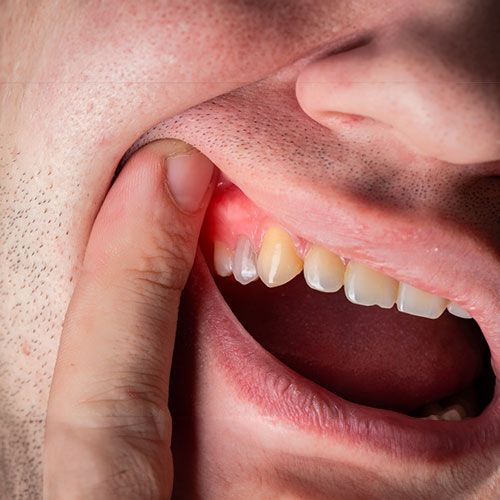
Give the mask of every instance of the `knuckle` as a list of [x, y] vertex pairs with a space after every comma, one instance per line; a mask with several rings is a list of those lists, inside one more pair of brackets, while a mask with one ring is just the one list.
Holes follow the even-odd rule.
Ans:
[[118, 435], [122, 434], [125, 437], [141, 437], [151, 441], [160, 441], [165, 438], [165, 430], [168, 426], [170, 419], [165, 396], [166, 391], [165, 384], [160, 374], [155, 377], [151, 373], [129, 372], [125, 373], [113, 374], [111, 380], [103, 380], [100, 385], [107, 388], [101, 391], [95, 390], [94, 394], [82, 400], [79, 406], [83, 421], [98, 427], [109, 429]]
[[182, 229], [172, 234], [163, 234], [153, 235], [152, 242], [149, 246], [148, 250], [143, 252], [136, 261], [133, 268], [129, 269], [131, 277], [140, 288], [146, 292], [161, 296], [170, 291], [181, 291], [184, 287], [191, 267], [194, 253], [192, 238], [187, 229]]

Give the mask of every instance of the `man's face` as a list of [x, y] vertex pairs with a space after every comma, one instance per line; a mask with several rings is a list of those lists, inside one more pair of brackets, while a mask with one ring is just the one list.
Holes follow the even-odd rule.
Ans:
[[[12, 311], [6, 312], [8, 334], [21, 340], [6, 342], [8, 374], [0, 390], [12, 416], [43, 415], [61, 322], [92, 222], [118, 161], [128, 150], [160, 137], [179, 138], [195, 146], [216, 164], [226, 180], [216, 195], [202, 239], [208, 268], [200, 252], [181, 310], [171, 389], [174, 441], [175, 489], [180, 497], [227, 498], [453, 498], [460, 494], [485, 497], [499, 490], [500, 413], [489, 362], [498, 373], [500, 350], [499, 297], [500, 169], [494, 145], [500, 114], [499, 3], [487, 0], [402, 2], [398, 1], [250, 1], [199, 0], [195, 1], [86, 3], [36, 8], [30, 43], [14, 30], [5, 36], [20, 53], [32, 54], [22, 62], [6, 61], [10, 79], [37, 82], [13, 92], [25, 107], [16, 121], [4, 118], [5, 128], [17, 131], [6, 154], [8, 165], [20, 164], [7, 193], [15, 200], [21, 189], [37, 217], [29, 224], [33, 232], [17, 230], [10, 234], [10, 248], [45, 246], [41, 276], [26, 263], [12, 287]], [[461, 304], [475, 319], [460, 320], [446, 312], [436, 321], [397, 311], [349, 304], [342, 291], [328, 295], [309, 289], [300, 275], [289, 284], [269, 290], [255, 282], [245, 287], [227, 278], [211, 278], [213, 239], [221, 241], [232, 251], [243, 234], [258, 247], [269, 224], [286, 228], [305, 255], [311, 243], [324, 247], [347, 259], [382, 272], [363, 286], [383, 289], [383, 275]], [[322, 109], [313, 96], [333, 87], [303, 77], [312, 63], [323, 58], [339, 65], [339, 93], [352, 86], [337, 109]], [[429, 405], [451, 406], [457, 400], [475, 417], [458, 423], [420, 419]], [[366, 58], [355, 55], [366, 46], [377, 63], [370, 85], [364, 81]], [[26, 423], [24, 432], [39, 435], [42, 426]], [[14, 305], [28, 305], [19, 321]], [[44, 45], [36, 58], [27, 48]], [[14, 395], [5, 388], [17, 385], [23, 389]], [[39, 205], [48, 207], [47, 217], [36, 210]], [[46, 291], [35, 301], [38, 288]], [[349, 100], [349, 114], [341, 107]]]

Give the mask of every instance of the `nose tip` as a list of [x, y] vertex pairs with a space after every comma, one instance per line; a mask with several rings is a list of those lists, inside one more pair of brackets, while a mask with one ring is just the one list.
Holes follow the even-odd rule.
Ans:
[[477, 80], [474, 75], [463, 71], [463, 66], [458, 67], [445, 58], [438, 48], [425, 47], [420, 44], [401, 42], [393, 37], [390, 42], [369, 44], [353, 50], [311, 63], [299, 75], [296, 86], [296, 95], [302, 109], [314, 119], [327, 126], [331, 123], [332, 114], [343, 113], [364, 116], [378, 121], [390, 127], [397, 136], [411, 148], [423, 155], [456, 164], [481, 163], [500, 159], [500, 84], [494, 81], [488, 82]]

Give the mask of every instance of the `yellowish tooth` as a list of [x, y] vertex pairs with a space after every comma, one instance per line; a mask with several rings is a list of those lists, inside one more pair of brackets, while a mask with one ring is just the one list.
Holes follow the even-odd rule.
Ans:
[[220, 241], [214, 241], [214, 254], [213, 258], [214, 262], [214, 267], [215, 271], [219, 276], [226, 277], [230, 276], [232, 273], [232, 254], [231, 250], [227, 247]]
[[436, 319], [443, 313], [446, 308], [448, 301], [443, 298], [424, 291], [405, 283], [400, 283], [397, 300], [397, 307], [399, 311], [414, 315], [432, 319]]
[[279, 227], [273, 226], [266, 231], [258, 257], [257, 262], [257, 268], [259, 276], [264, 283], [269, 287], [274, 287], [282, 285], [290, 281], [302, 271], [303, 263], [299, 256], [297, 255], [293, 241], [289, 233]]
[[458, 317], [466, 319], [470, 319], [472, 316], [466, 311], [457, 304], [454, 302], [450, 302], [447, 307], [449, 313], [450, 313]]
[[318, 245], [313, 245], [308, 251], [305, 257], [304, 264], [304, 277], [309, 287], [322, 292], [336, 292], [343, 286], [344, 278], [345, 266], [339, 256]]
[[351, 261], [347, 264], [344, 279], [344, 288], [346, 296], [353, 303], [366, 306], [377, 305], [383, 308], [390, 308], [394, 305], [397, 296], [398, 282], [382, 273], [356, 262]]

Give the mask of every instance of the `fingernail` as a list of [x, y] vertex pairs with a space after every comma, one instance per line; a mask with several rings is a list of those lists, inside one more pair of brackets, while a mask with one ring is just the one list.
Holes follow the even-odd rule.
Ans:
[[167, 158], [167, 180], [170, 193], [176, 204], [181, 210], [192, 213], [197, 211], [201, 206], [205, 197], [207, 190], [213, 175], [214, 165], [208, 158], [198, 151], [194, 149], [188, 154], [179, 154], [175, 156], [171, 156]]

